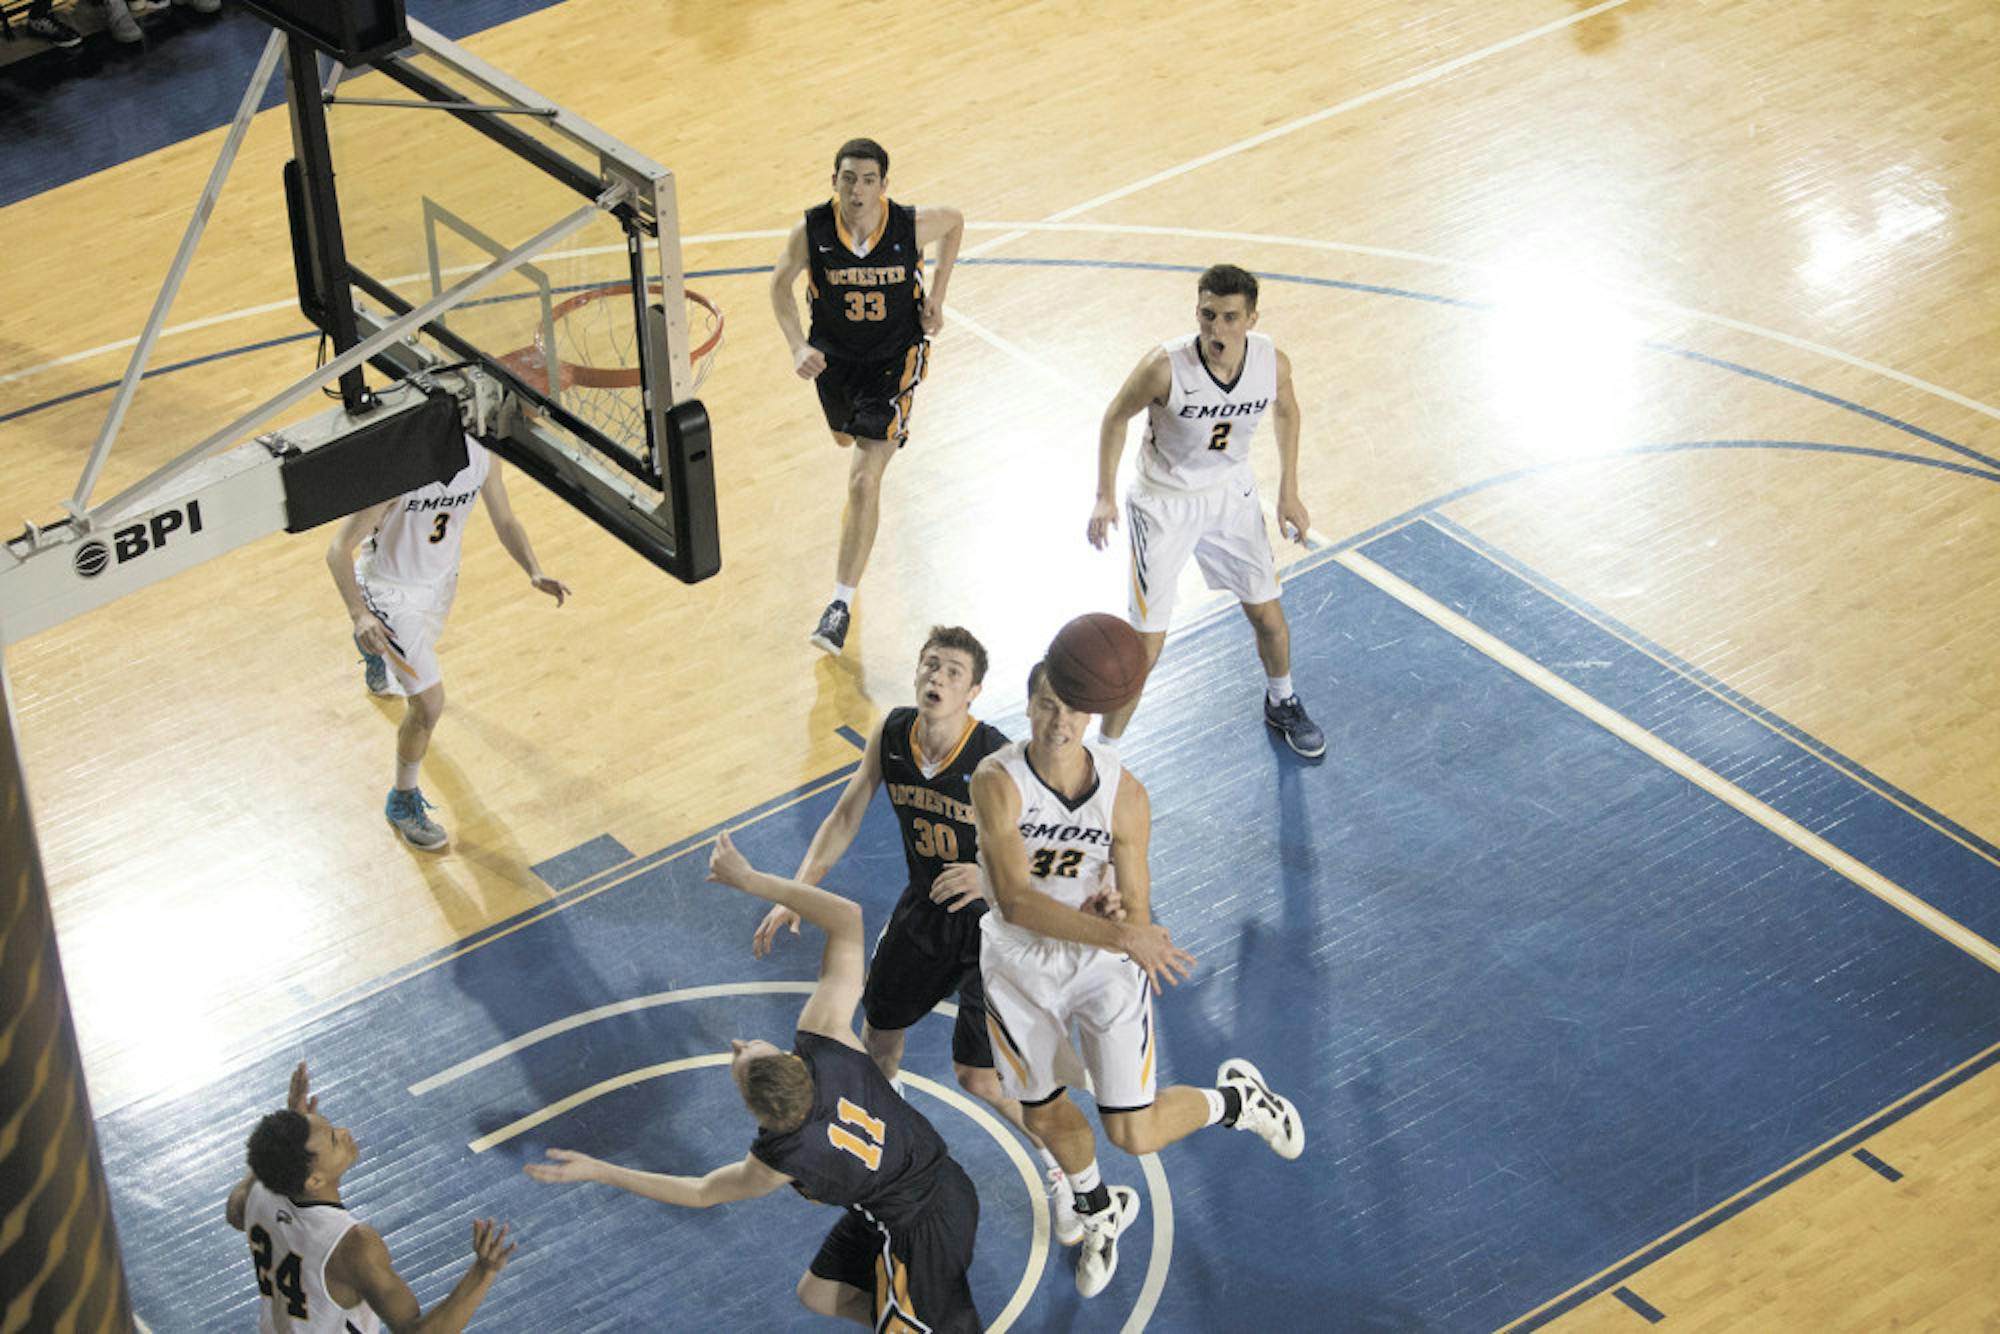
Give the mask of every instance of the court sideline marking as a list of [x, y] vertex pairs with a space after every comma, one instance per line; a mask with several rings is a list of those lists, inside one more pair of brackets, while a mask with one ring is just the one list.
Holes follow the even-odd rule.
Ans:
[[[1471, 65], [1622, 6], [1632, 0], [1602, 0], [1597, 4], [1448, 61], [1422, 69], [1404, 78], [1334, 104], [1242, 140], [1175, 165], [1144, 178], [1049, 215], [1044, 223], [1061, 223], [1089, 211], [1360, 108], [1437, 81]], [[1012, 232], [972, 248], [967, 254], [980, 254], [1019, 238]]]
[[1535, 1329], [1570, 1312], [1622, 1280], [1633, 1277], [1686, 1244], [1724, 1224], [1878, 1132], [1901, 1121], [1975, 1077], [1991, 1070], [2000, 1055], [2000, 1044], [1975, 1055], [1753, 1183], [1698, 1214], [1607, 1267], [1498, 1327], [1502, 1334]]
[[[1839, 752], [1821, 753], [1787, 733], [1768, 718], [1718, 690], [1720, 682], [1712, 680], [1689, 664], [1670, 661], [1656, 647], [1636, 642], [1628, 630], [1603, 624], [1604, 617], [1597, 609], [1567, 593], [1556, 600], [1579, 613], [1681, 676], [1692, 681], [1700, 688], [1799, 748], [1818, 762], [1829, 766], [1984, 860], [1993, 861], [1992, 853], [1969, 842], [1962, 836], [1942, 826], [1928, 810], [1915, 809], [1908, 798], [1881, 789], [1877, 782], [1867, 781], [1852, 771], [1859, 766]], [[1313, 555], [1337, 546], [1343, 551], [1354, 551], [1364, 543], [1417, 519], [1438, 519], [1432, 526], [1487, 560], [1493, 559], [1466, 540], [1471, 534], [1443, 516], [1433, 512], [1486, 483], [1476, 483], [1431, 500], [1399, 517], [1340, 543], [1333, 542], [1315, 528], [1309, 528], [1303, 536], [1307, 554], [1281, 569], [1281, 578], [1289, 579], [1324, 562], [1312, 560]], [[987, 327], [979, 321], [954, 307], [954, 317], [966, 330], [1056, 387], [1083, 399], [1087, 391], [1079, 379], [1064, 368], [1043, 359]], [[1212, 590], [1205, 590], [1190, 602], [1204, 613], [1227, 604], [1225, 596]], [[1539, 588], [1546, 578], [1524, 570], [1509, 570], [1512, 576]], [[1260, 492], [1260, 503], [1268, 521], [1277, 526], [1276, 510], [1269, 498]], [[1136, 456], [1128, 451], [1127, 457], [1121, 460], [1120, 478], [1125, 480], [1136, 463]], [[1500, 481], [1515, 475], [1507, 472], [1487, 481]], [[1668, 744], [1645, 732], [1648, 738], [1664, 748]], [[1569, 463], [1590, 461], [1579, 459], [1563, 461]], [[1779, 815], [1773, 809], [1772, 813], [1776, 818], [1789, 819]], [[1757, 800], [1745, 792], [1745, 800]], [[1909, 455], [1912, 460], [1929, 462]], [[1551, 672], [1551, 679], [1561, 680]]]
[[1484, 629], [1355, 550], [1338, 553], [1333, 560], [1389, 596], [1773, 834], [1803, 852], [1990, 969], [2000, 972], [2000, 948], [1844, 851], [1663, 740]]
[[[1019, 1175], [1028, 1194], [1033, 1222], [1028, 1260], [1006, 1306], [986, 1329], [992, 1334], [1009, 1329], [1031, 1303], [1047, 1268], [1051, 1230], [1048, 1202], [1038, 1171], [1013, 1133], [990, 1110], [957, 1090], [905, 1070], [904, 1082], [961, 1113], [989, 1134], [999, 1145]], [[732, 1057], [724, 1051], [685, 1058], [623, 1072], [582, 1089], [470, 1142], [468, 1147], [477, 1155], [607, 1094], [667, 1075], [728, 1065]], [[1165, 1284], [1172, 1234], [1172, 1197], [1155, 1155], [1147, 1155], [1142, 1166], [1153, 1193], [1155, 1240], [1146, 1278], [1126, 1328], [1143, 1328]], [[792, 984], [771, 984], [767, 990], [792, 991]]]

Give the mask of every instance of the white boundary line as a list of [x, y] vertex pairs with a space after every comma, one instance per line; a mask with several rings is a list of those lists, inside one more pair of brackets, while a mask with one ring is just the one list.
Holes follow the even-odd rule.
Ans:
[[[988, 1334], [997, 1334], [1011, 1327], [1031, 1302], [1048, 1264], [1051, 1232], [1048, 1203], [1039, 1172], [1014, 1134], [990, 1110], [954, 1089], [949, 1089], [932, 1080], [906, 1071], [901, 1076], [906, 1084], [958, 1110], [987, 1132], [1001, 1147], [1020, 1176], [1030, 1200], [1033, 1220], [1028, 1261], [1007, 1305], [987, 1328]], [[726, 1066], [733, 1056], [724, 1052], [686, 1058], [628, 1071], [566, 1097], [470, 1143], [476, 1154], [608, 1093], [649, 1080], [696, 1069]], [[1149, 1266], [1148, 1285], [1154, 1280], [1153, 1266]], [[1165, 1273], [1158, 1274], [1158, 1283], [1164, 1286]]]
[[1996, 971], [2000, 971], [2000, 948], [1824, 839], [1664, 741], [1516, 649], [1359, 553], [1348, 551], [1333, 557], [1334, 561], [1599, 726], [1840, 875], [1963, 952]]
[[1626, 0], [1604, 0], [1597, 4], [1393, 82], [1153, 174], [1136, 183], [1106, 193], [1051, 215], [1048, 222], [1063, 222], [1094, 209], [1365, 106], [1433, 83], [1462, 69], [1532, 41], [1570, 27], [1630, 2]]
[[[717, 984], [663, 992], [578, 1012], [495, 1046], [410, 1086], [410, 1093], [419, 1096], [535, 1044], [605, 1018], [642, 1009], [700, 999], [753, 994], [810, 993], [815, 984], [797, 981]], [[1006, 1330], [1026, 1307], [1046, 1265], [1050, 1227], [1047, 1200], [1040, 1177], [1024, 1151], [989, 1110], [954, 1089], [905, 1070], [899, 1077], [971, 1118], [1004, 1146], [1029, 1189], [1034, 1220], [1029, 1271], [1007, 1306], [988, 1328], [987, 1334]], [[1171, 1185], [1156, 1152], [1139, 1158], [1151, 1201], [1153, 1234], [1147, 1274], [1121, 1334], [1143, 1330], [1157, 1306], [1170, 1270], [1174, 1235], [1174, 1214]], [[729, 1062], [729, 1053], [717, 1053], [669, 1062], [621, 1074], [591, 1086], [469, 1143], [476, 1154], [608, 1093], [653, 1078]], [[949, 1000], [934, 1007], [934, 1012], [954, 1019], [959, 1009]]]
[[[1485, 276], [1508, 276], [1508, 267], [1408, 250], [1278, 234], [1170, 226], [1065, 222], [968, 222], [969, 230], [1015, 233], [1086, 234], [1120, 237], [1157, 237], [1274, 246], [1403, 262]], [[1714, 325], [1875, 375], [2000, 422], [2000, 408], [1886, 365], [1778, 330], [1678, 304], [1633, 289], [1593, 289], [1603, 298], [1693, 322]], [[21, 380], [74, 363], [131, 349], [137, 339], [127, 338], [63, 356], [17, 371], [0, 373], [0, 384]], [[290, 300], [253, 306], [163, 329], [162, 338], [296, 307]], [[683, 238], [683, 246], [781, 238], [789, 234], [780, 228], [703, 234]], [[948, 322], [969, 322], [955, 305], [948, 314]], [[1000, 347], [997, 335], [981, 334]], [[966, 254], [989, 247], [983, 243]]]
[[[1630, 2], [1626, 0], [1603, 0], [1599, 4], [1442, 63], [1421, 70], [1405, 78], [1348, 99], [1153, 174], [1137, 182], [1100, 195], [1050, 215], [1046, 222], [1058, 223], [1152, 187], [1381, 100], [1422, 87], [1476, 63]], [[984, 243], [966, 253], [976, 255], [1018, 239], [1012, 233]]]
[[1149, 1153], [1139, 1159], [1148, 1185], [1153, 1207], [1152, 1242], [1148, 1267], [1140, 1293], [1119, 1334], [1134, 1334], [1145, 1329], [1157, 1306], [1169, 1274], [1175, 1229], [1172, 1197], [1167, 1175], [1156, 1153]]
[[601, 1020], [646, 1009], [690, 1001], [731, 996], [792, 993], [810, 995], [816, 983], [804, 981], [773, 981], [707, 985], [649, 994], [574, 1013], [489, 1048], [409, 1087], [409, 1093], [418, 1097], [541, 1042]]

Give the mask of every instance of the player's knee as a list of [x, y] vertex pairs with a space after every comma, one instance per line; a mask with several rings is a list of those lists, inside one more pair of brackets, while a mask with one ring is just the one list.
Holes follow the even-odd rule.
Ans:
[[808, 1271], [801, 1275], [795, 1290], [800, 1303], [815, 1314], [832, 1317], [839, 1314], [831, 1284]]
[[1053, 1103], [1029, 1104], [1024, 1102], [1021, 1109], [1024, 1124], [1040, 1138], [1046, 1140], [1061, 1127], [1060, 1116]]
[[960, 1088], [967, 1093], [989, 1103], [996, 1103], [1004, 1099], [998, 1075], [994, 1069], [971, 1066], [954, 1062], [954, 1068]]
[[879, 496], [881, 481], [880, 474], [874, 470], [858, 467], [851, 471], [848, 484], [850, 503], [865, 504], [871, 503]]
[[1243, 603], [1243, 610], [1256, 629], [1267, 633], [1282, 632], [1286, 627], [1281, 601], [1275, 598], [1261, 603]]
[[426, 731], [434, 730], [444, 711], [445, 697], [441, 683], [411, 697], [409, 703], [411, 721], [418, 727]]

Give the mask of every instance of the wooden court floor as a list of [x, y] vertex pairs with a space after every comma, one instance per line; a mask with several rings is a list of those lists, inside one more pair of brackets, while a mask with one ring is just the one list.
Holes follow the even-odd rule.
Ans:
[[[528, 868], [604, 833], [642, 854], [708, 828], [848, 761], [843, 738], [901, 700], [924, 626], [961, 620], [996, 650], [989, 712], [1001, 710], [1052, 628], [1081, 608], [1122, 606], [1123, 559], [1085, 546], [1099, 412], [1145, 347], [1191, 327], [1194, 268], [1227, 259], [1267, 275], [1260, 327], [1290, 353], [1303, 407], [1302, 489], [1319, 540], [1337, 545], [1418, 510], [1448, 517], [1987, 843], [2000, 841], [2000, 463], [1999, 10], [1981, 0], [1890, 7], [1856, 0], [1391, 5], [1344, 0], [1216, 14], [1145, 6], [679, 5], [573, 0], [468, 39], [470, 49], [676, 168], [688, 267], [730, 316], [721, 362], [702, 393], [716, 420], [725, 570], [694, 589], [672, 583], [523, 480], [512, 489], [544, 565], [578, 592], [560, 611], [529, 591], [486, 531], [474, 531], [443, 657], [451, 703], [424, 774], [455, 847], [428, 860], [399, 847], [381, 823], [395, 712], [363, 694], [317, 535], [270, 539], [15, 647], [7, 661], [80, 1034], [99, 1111], [212, 1079], [238, 1050], [363, 984], [553, 895]], [[2000, 1309], [1996, 1076], [1987, 1072], [1896, 1125], [1901, 1194], [1858, 1165], [1792, 1185], [1645, 1271], [1682, 1322], [1718, 1329], [1994, 1328]], [[776, 333], [757, 272], [797, 213], [822, 196], [832, 147], [861, 132], [891, 148], [893, 196], [961, 207], [972, 224], [909, 447], [888, 472], [883, 525], [846, 658], [828, 661], [804, 643], [829, 589], [845, 469]], [[46, 522], [70, 492], [109, 395], [39, 406], [118, 376], [221, 139], [216, 131], [0, 211], [8, 299], [0, 304], [0, 512]], [[281, 111], [259, 117], [179, 303], [158, 363], [194, 361], [139, 394], [100, 495], [134, 479], [310, 366], [310, 342], [239, 351], [298, 331], [276, 174], [290, 146]], [[1339, 748], [1341, 684], [1298, 662], [1294, 673]], [[1565, 1317], [1564, 1327], [1635, 1328], [1645, 1320], [1605, 1294]], [[382, 170], [450, 173], [384, 146]]]

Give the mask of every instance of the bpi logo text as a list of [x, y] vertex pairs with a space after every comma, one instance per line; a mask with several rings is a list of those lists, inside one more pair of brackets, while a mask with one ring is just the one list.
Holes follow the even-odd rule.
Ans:
[[170, 535], [184, 528], [188, 534], [200, 533], [203, 526], [199, 500], [190, 500], [185, 507], [160, 511], [148, 519], [116, 530], [111, 534], [110, 545], [95, 539], [86, 541], [73, 556], [73, 566], [77, 574], [86, 578], [96, 578], [114, 564], [121, 565], [164, 546]]

